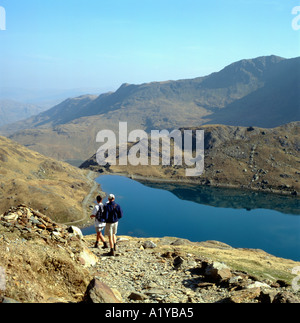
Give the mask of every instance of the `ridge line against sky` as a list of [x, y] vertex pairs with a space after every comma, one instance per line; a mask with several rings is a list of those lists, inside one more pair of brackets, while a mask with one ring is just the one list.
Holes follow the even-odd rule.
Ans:
[[0, 5], [6, 10], [6, 31], [0, 31], [0, 90], [6, 88], [22, 88], [38, 90], [54, 89], [94, 88], [116, 90], [123, 82], [138, 84], [147, 82], [194, 78], [215, 72], [238, 60], [273, 54], [287, 58], [298, 57], [300, 52], [300, 30], [292, 29], [292, 22], [295, 17], [292, 13], [293, 8], [300, 5], [300, 1], [290, 0], [168, 0], [45, 0], [0, 0]]

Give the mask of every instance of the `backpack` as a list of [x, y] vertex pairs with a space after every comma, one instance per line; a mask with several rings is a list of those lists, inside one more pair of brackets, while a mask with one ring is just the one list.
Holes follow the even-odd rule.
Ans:
[[115, 203], [114, 204], [108, 203], [106, 204], [107, 216], [107, 223], [113, 223], [118, 222], [118, 220], [122, 218], [122, 211], [119, 205]]
[[105, 222], [105, 215], [103, 205], [99, 205], [98, 203], [99, 207], [99, 208], [96, 214], [96, 219], [100, 222]]

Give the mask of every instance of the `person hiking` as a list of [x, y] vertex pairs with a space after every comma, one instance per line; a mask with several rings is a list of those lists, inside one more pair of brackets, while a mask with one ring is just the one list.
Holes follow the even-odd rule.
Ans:
[[121, 208], [118, 204], [115, 203], [115, 196], [111, 193], [108, 198], [108, 201], [105, 206], [105, 221], [106, 219], [105, 235], [108, 236], [110, 246], [111, 250], [108, 254], [109, 256], [113, 256], [115, 255], [116, 247], [116, 237], [118, 226], [118, 222], [123, 216], [123, 212]]
[[105, 213], [104, 206], [102, 203], [102, 198], [99, 194], [96, 198], [97, 204], [94, 208], [91, 216], [89, 217], [91, 218], [95, 218], [95, 227], [97, 235], [96, 239], [95, 248], [99, 248], [98, 247], [100, 240], [103, 242], [103, 247], [101, 248], [108, 248], [107, 242], [106, 242], [102, 233], [102, 231], [105, 227], [106, 226], [105, 219]]

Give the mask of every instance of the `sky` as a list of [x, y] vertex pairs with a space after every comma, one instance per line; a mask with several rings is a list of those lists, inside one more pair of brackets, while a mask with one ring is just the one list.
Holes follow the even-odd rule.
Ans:
[[137, 0], [0, 0], [0, 6], [6, 10], [6, 30], [0, 30], [0, 92], [5, 88], [21, 88], [38, 90], [57, 89], [95, 89], [101, 91], [115, 90], [123, 83], [139, 84], [148, 82], [184, 79], [204, 76], [217, 71], [238, 60], [273, 54], [287, 58], [300, 56], [300, 31], [292, 27], [292, 21], [298, 16], [292, 14], [293, 7], [300, 6], [300, 0]]

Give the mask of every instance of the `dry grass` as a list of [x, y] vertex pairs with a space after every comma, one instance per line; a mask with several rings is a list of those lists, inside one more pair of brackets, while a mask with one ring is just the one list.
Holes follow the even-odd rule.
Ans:
[[88, 194], [93, 186], [93, 181], [87, 179], [88, 171], [78, 169], [66, 163], [57, 161], [30, 150], [4, 137], [0, 137], [0, 214], [5, 212], [11, 207], [21, 204], [25, 204], [44, 213], [54, 220], [60, 223], [74, 221], [83, 217], [84, 213], [82, 203], [84, 199]]

